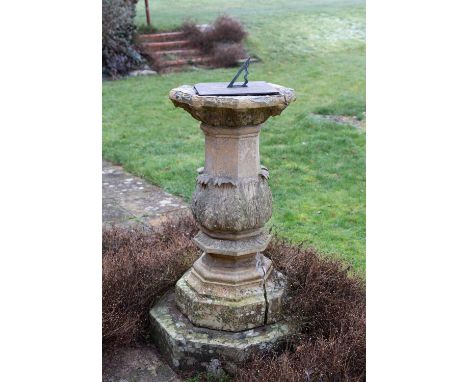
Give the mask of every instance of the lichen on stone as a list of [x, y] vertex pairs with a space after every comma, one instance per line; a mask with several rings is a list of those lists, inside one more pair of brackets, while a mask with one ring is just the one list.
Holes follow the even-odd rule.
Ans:
[[271, 217], [272, 211], [272, 197], [268, 182], [264, 176], [260, 176], [255, 180], [244, 182], [239, 180], [234, 188], [231, 183], [214, 184], [214, 182], [198, 183], [195, 192], [193, 193], [191, 207], [193, 214], [197, 222], [208, 230], [222, 232], [239, 232], [262, 228]]

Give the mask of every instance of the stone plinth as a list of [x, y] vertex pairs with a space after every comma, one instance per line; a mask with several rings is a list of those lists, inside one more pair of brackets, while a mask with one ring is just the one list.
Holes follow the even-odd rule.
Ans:
[[176, 306], [174, 293], [170, 292], [163, 297], [153, 308], [150, 312], [152, 335], [159, 349], [174, 368], [189, 370], [205, 370], [212, 360], [216, 359], [221, 361], [221, 366], [232, 373], [235, 369], [237, 364], [246, 360], [254, 352], [265, 351], [279, 345], [287, 336], [291, 329], [287, 324], [283, 322], [267, 325], [261, 327], [240, 332], [219, 331], [195, 326], [187, 318]]
[[[272, 215], [272, 197], [268, 182], [269, 176], [268, 169], [260, 164], [259, 136], [262, 125], [269, 117], [279, 115], [295, 98], [293, 90], [272, 84], [278, 91], [279, 95], [249, 96], [199, 96], [193, 87], [184, 85], [171, 91], [170, 98], [175, 106], [183, 108], [201, 123], [200, 127], [205, 136], [205, 163], [203, 168], [198, 169], [197, 184], [192, 198], [191, 211], [201, 230], [193, 240], [204, 253], [176, 284], [174, 302], [178, 309], [159, 304], [152, 312], [155, 331], [161, 335], [162, 346], [169, 347], [168, 353], [173, 355], [197, 352], [191, 348], [188, 353], [181, 350], [181, 344], [174, 339], [186, 335], [187, 324], [191, 334], [195, 327], [209, 331], [209, 336], [202, 336], [195, 349], [203, 353], [200, 347], [217, 352], [216, 341], [221, 341], [220, 348], [227, 347], [233, 363], [241, 361], [246, 338], [255, 337], [257, 346], [269, 347], [269, 338], [282, 338], [286, 332], [285, 326], [273, 325], [282, 319], [281, 305], [285, 297], [285, 281], [283, 275], [275, 270], [270, 260], [262, 254], [271, 238], [262, 228]], [[169, 324], [174, 317], [184, 317], [184, 325]], [[181, 364], [183, 355], [176, 357]], [[266, 331], [270, 337], [260, 335]], [[252, 330], [255, 334], [243, 335]], [[283, 329], [277, 333], [273, 333], [279, 328]]]

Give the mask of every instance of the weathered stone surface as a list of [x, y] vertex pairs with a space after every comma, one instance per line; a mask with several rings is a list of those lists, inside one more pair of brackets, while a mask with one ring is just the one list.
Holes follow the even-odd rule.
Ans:
[[209, 232], [210, 236], [224, 238], [230, 233], [238, 233], [250, 230], [252, 235], [259, 234], [258, 230], [264, 226], [267, 221], [271, 218], [272, 212], [272, 197], [268, 182], [264, 177], [258, 176], [256, 180], [241, 183], [237, 186], [233, 186], [229, 184], [215, 185], [207, 185], [197, 184], [195, 192], [193, 193], [191, 206], [192, 212], [197, 222]]
[[233, 256], [237, 257], [249, 254], [254, 254], [265, 250], [272, 237], [263, 231], [258, 235], [237, 240], [223, 240], [214, 238], [200, 231], [193, 239], [197, 246], [205, 252], [212, 254], [218, 254], [228, 256]]
[[248, 96], [198, 96], [193, 86], [185, 85], [179, 87], [171, 90], [169, 96], [175, 106], [184, 108], [188, 112], [196, 119], [211, 126], [232, 127], [240, 127], [250, 125], [257, 125], [263, 123], [271, 116], [279, 115], [289, 104], [295, 100], [295, 95], [293, 90], [274, 84], [270, 84], [279, 91], [280, 95]]
[[192, 198], [191, 208], [193, 215], [204, 231], [213, 237], [225, 239], [237, 239], [248, 236], [259, 235], [259, 229], [270, 219], [272, 211], [272, 198], [268, 183], [268, 170], [260, 165], [259, 142], [260, 125], [237, 128], [214, 127], [206, 124], [200, 124], [205, 136], [205, 167], [198, 170], [197, 186]]
[[257, 178], [260, 172], [259, 136], [261, 125], [249, 126], [237, 128], [214, 127], [202, 123], [200, 127], [204, 133], [205, 137], [205, 162], [204, 173], [211, 177], [227, 177], [232, 179]]
[[287, 289], [286, 280], [283, 274], [277, 271], [273, 270], [274, 277], [267, 277], [264, 288], [265, 290], [266, 299], [268, 302], [268, 307], [267, 311], [266, 324], [275, 323], [285, 319], [287, 312], [284, 312], [282, 308], [284, 304], [287, 293]]
[[104, 227], [109, 227], [113, 225], [122, 227], [123, 226], [128, 227], [140, 224], [136, 217], [131, 212], [126, 210], [120, 206], [116, 200], [112, 198], [102, 198], [102, 223]]
[[261, 326], [261, 327], [240, 332], [233, 332], [213, 330], [193, 325], [175, 306], [174, 292], [170, 292], [163, 297], [153, 308], [150, 312], [150, 317], [153, 337], [160, 350], [174, 368], [205, 371], [215, 359], [219, 360], [223, 368], [231, 372], [235, 370], [237, 364], [244, 362], [255, 351], [264, 351], [269, 350], [287, 338], [291, 331], [291, 327], [285, 322]]
[[179, 382], [181, 381], [176, 374], [164, 361], [153, 345], [137, 345], [132, 347], [120, 348], [113, 351], [108, 351], [103, 354], [103, 359], [102, 378], [103, 382]]
[[129, 227], [137, 225], [156, 228], [160, 227], [162, 223], [169, 220], [174, 221], [191, 215], [190, 210], [186, 203], [180, 199], [168, 193], [140, 178], [123, 170], [121, 166], [114, 165], [106, 161], [102, 161], [102, 220], [103, 226], [108, 227], [112, 226]]
[[[214, 329], [230, 331], [240, 331], [279, 321], [282, 319], [281, 308], [284, 292], [284, 277], [278, 272], [274, 271], [269, 260], [261, 267], [246, 267], [242, 269], [246, 272], [245, 278], [250, 279], [243, 283], [241, 282], [236, 283], [232, 276], [227, 272], [218, 275], [218, 280], [213, 281], [201, 278], [195, 266], [186, 273], [176, 284], [176, 302], [178, 307], [189, 319], [193, 323], [198, 326]], [[216, 272], [211, 273], [216, 278]]]
[[272, 262], [261, 253], [267, 246], [270, 237], [261, 230], [272, 214], [272, 197], [268, 182], [268, 170], [260, 165], [259, 136], [261, 125], [271, 116], [279, 115], [295, 98], [294, 91], [274, 84], [280, 95], [254, 96], [198, 96], [192, 86], [182, 86], [171, 91], [170, 98], [175, 106], [184, 108], [196, 119], [202, 122], [201, 127], [205, 135], [205, 166], [198, 171], [197, 186], [192, 198], [191, 210], [202, 231], [193, 239], [205, 252], [176, 284], [175, 297], [176, 309], [173, 296], [159, 303], [151, 312], [155, 336], [162, 350], [166, 352], [176, 367], [191, 367], [224, 357], [233, 362], [242, 362], [253, 348], [266, 348], [287, 334], [288, 327], [279, 323], [282, 319], [281, 309], [285, 294], [285, 283], [283, 275], [273, 269]]
[[[271, 270], [271, 260], [260, 253], [243, 256], [233, 257], [217, 254], [205, 253], [193, 264], [192, 271], [188, 280], [192, 288], [201, 293], [205, 292], [205, 286], [203, 289], [197, 288], [197, 284], [202, 283], [203, 285], [208, 284], [222, 285], [222, 293], [217, 296], [224, 297], [227, 291], [231, 297], [236, 299], [244, 297], [245, 293], [240, 292], [239, 297], [235, 297], [238, 293], [235, 287], [240, 286], [259, 285], [263, 285], [263, 281], [268, 277]], [[193, 282], [192, 277], [193, 275], [197, 282]], [[234, 289], [234, 291], [228, 291], [229, 288]], [[210, 295], [214, 294], [210, 291]]]
[[[242, 298], [235, 300], [228, 298], [218, 298], [213, 295], [199, 293], [190, 287], [187, 282], [186, 275], [178, 281], [176, 288], [176, 300], [177, 306], [187, 317], [193, 324], [201, 327], [219, 330], [236, 332], [261, 326], [265, 324], [265, 315], [266, 307], [263, 288], [261, 286], [246, 288], [240, 287], [236, 289], [237, 295]], [[211, 290], [215, 289], [213, 284]]]

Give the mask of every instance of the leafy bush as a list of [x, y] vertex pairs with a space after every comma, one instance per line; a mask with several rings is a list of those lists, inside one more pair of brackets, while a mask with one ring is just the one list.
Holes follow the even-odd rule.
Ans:
[[[365, 381], [365, 337], [365, 286], [361, 279], [352, 277], [340, 262], [322, 257], [312, 249], [304, 249], [273, 238], [264, 254], [273, 260], [275, 267], [287, 277], [289, 299], [285, 308], [290, 318], [300, 329], [299, 333], [291, 338], [286, 349], [277, 349], [276, 353], [257, 354], [248, 362], [240, 366], [237, 374], [231, 377], [234, 381], [251, 382], [302, 381]], [[200, 253], [190, 239], [199, 231], [192, 219], [186, 219], [177, 226], [165, 225], [161, 234], [153, 231], [112, 229], [103, 233], [103, 346], [104, 350], [131, 344], [148, 337], [148, 312], [156, 300], [175, 283]]]
[[102, 0], [102, 66], [103, 74], [116, 78], [126, 74], [130, 71], [139, 67], [144, 62], [133, 44], [136, 27], [133, 22], [135, 15], [135, 3], [131, 0]]

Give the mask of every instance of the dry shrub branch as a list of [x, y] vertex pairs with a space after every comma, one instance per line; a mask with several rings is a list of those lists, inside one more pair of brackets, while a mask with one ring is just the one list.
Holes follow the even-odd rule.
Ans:
[[157, 299], [161, 297], [182, 275], [191, 265], [198, 255], [197, 250], [191, 240], [196, 232], [196, 227], [189, 219], [176, 225], [165, 225], [161, 233], [140, 229], [127, 230], [116, 228], [103, 231], [102, 274], [102, 335], [103, 347], [105, 351], [117, 347], [125, 346], [147, 339], [149, 311]]
[[242, 24], [238, 21], [228, 16], [221, 16], [217, 18], [212, 26], [202, 29], [193, 21], [187, 21], [183, 24], [182, 29], [187, 39], [189, 39], [194, 47], [200, 49], [204, 54], [211, 55], [211, 64], [216, 67], [226, 67], [236, 65], [238, 61], [246, 56], [246, 52], [242, 45], [242, 41], [246, 38], [247, 34]]
[[273, 240], [265, 254], [272, 259], [277, 269], [287, 276], [289, 283], [289, 300], [285, 308], [292, 320], [300, 326], [299, 334], [291, 338], [286, 350], [272, 355], [256, 355], [251, 362], [243, 366], [236, 379], [243, 382], [278, 381], [329, 381], [334, 382], [365, 381], [365, 356], [366, 352], [365, 333], [365, 287], [361, 279], [349, 276], [348, 270], [338, 261], [322, 257], [312, 248], [305, 249], [277, 240]]
[[[286, 347], [273, 353], [255, 355], [251, 361], [242, 366], [232, 380], [245, 382], [292, 381], [322, 381], [341, 382], [365, 380], [365, 286], [360, 278], [351, 277], [340, 261], [321, 257], [312, 249], [305, 249], [274, 239], [264, 254], [272, 259], [277, 269], [285, 274], [289, 281], [289, 299], [285, 308], [291, 320], [298, 325], [299, 333], [292, 337]], [[199, 254], [191, 241], [197, 230], [193, 220], [187, 219], [176, 226], [165, 225], [161, 234], [151, 231], [114, 229], [103, 232], [103, 345], [105, 350], [147, 339], [149, 309], [159, 297], [173, 285]]]

